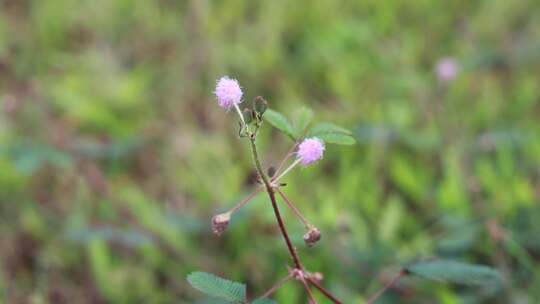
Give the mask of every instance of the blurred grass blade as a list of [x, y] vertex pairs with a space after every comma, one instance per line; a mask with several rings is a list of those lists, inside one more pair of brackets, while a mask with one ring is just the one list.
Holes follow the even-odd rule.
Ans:
[[293, 132], [293, 127], [288, 119], [282, 114], [276, 111], [269, 109], [267, 109], [264, 115], [264, 119], [268, 122], [273, 126], [278, 129], [284, 133], [292, 139], [295, 140], [294, 131]]
[[246, 287], [244, 284], [224, 279], [209, 273], [201, 272], [194, 272], [187, 276], [188, 281], [192, 286], [192, 287], [210, 296], [226, 300], [235, 303], [242, 303], [246, 301]]
[[421, 261], [405, 267], [405, 270], [409, 273], [428, 279], [437, 281], [448, 282], [467, 285], [483, 285], [495, 282], [500, 282], [501, 278], [498, 272], [492, 268], [486, 266], [464, 263], [448, 260], [433, 260], [429, 261]]
[[355, 130], [354, 134], [357, 141], [361, 143], [368, 144], [381, 144], [381, 143], [385, 144], [394, 143], [397, 139], [398, 135], [395, 129], [388, 125], [361, 124]]
[[352, 145], [356, 142], [350, 130], [344, 128], [331, 123], [319, 123], [312, 128], [309, 133], [309, 137], [316, 137], [322, 139], [326, 143], [345, 145]]
[[122, 230], [112, 227], [91, 227], [87, 228], [71, 229], [65, 233], [67, 239], [83, 243], [87, 243], [95, 240], [99, 240], [107, 242], [115, 242], [130, 247], [138, 247], [147, 245], [153, 243], [153, 238], [142, 231], [132, 229], [130, 230]]

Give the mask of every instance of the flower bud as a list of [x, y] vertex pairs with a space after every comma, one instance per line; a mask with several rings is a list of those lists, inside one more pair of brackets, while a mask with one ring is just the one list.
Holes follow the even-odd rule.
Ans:
[[228, 212], [226, 213], [218, 214], [212, 218], [212, 230], [215, 235], [220, 236], [227, 228], [230, 221], [230, 213]]
[[257, 96], [254, 100], [254, 108], [255, 112], [260, 116], [258, 117], [262, 117], [268, 106], [267, 107], [267, 102], [263, 97], [259, 96]]
[[314, 280], [319, 283], [321, 283], [324, 277], [322, 273], [318, 272], [313, 272], [315, 273], [311, 273], [310, 277]]
[[290, 271], [290, 275], [291, 273], [292, 277], [298, 280], [303, 280], [305, 278], [305, 274], [303, 270], [296, 268], [291, 270]]
[[310, 227], [308, 231], [303, 237], [304, 240], [307, 246], [310, 247], [314, 246], [321, 238], [321, 235], [320, 230], [313, 226], [311, 227]]
[[276, 168], [272, 166], [268, 168], [267, 173], [268, 177], [272, 178], [275, 174], [276, 172]]

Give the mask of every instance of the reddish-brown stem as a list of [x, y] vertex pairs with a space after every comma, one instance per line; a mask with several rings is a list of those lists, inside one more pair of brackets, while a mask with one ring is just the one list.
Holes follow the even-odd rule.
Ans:
[[[278, 205], [275, 196], [275, 192], [273, 187], [262, 168], [258, 155], [254, 134], [250, 134], [249, 136], [252, 155], [255, 166], [260, 178], [263, 182], [271, 202], [277, 222], [290, 254], [294, 262], [296, 269], [303, 272], [303, 268], [295, 249], [292, 244], [280, 213]], [[302, 277], [301, 280], [308, 294], [311, 303], [316, 304], [306, 279], [312, 284], [328, 298], [337, 304], [341, 304], [341, 302], [314, 280], [309, 277]], [[295, 146], [292, 147], [291, 151], [293, 151]]]
[[385, 286], [373, 295], [367, 302], [367, 304], [373, 304], [385, 291], [391, 287], [402, 277], [406, 275], [406, 272], [402, 270], [389, 281], [385, 284]]
[[299, 258], [294, 247], [291, 242], [289, 236], [282, 219], [275, 197], [275, 193], [271, 187], [267, 185], [267, 192], [271, 201], [274, 212], [282, 235], [285, 241], [292, 258], [294, 262], [296, 268], [301, 270], [303, 269]]
[[252, 133], [249, 137], [253, 160], [257, 171], [260, 177], [264, 184], [269, 197], [282, 235], [285, 241], [292, 258], [294, 262], [296, 268], [301, 270], [303, 269], [299, 258], [294, 247], [291, 242], [284, 224], [276, 201], [275, 194], [274, 190], [270, 182], [264, 172], [260, 163], [259, 159], [254, 135]]
[[254, 192], [250, 193], [247, 197], [242, 200], [235, 206], [228, 212], [232, 213], [236, 211], [245, 205], [253, 199], [258, 193], [262, 191], [262, 188], [257, 188]]
[[306, 219], [291, 201], [285, 195], [278, 187], [276, 190], [278, 193], [289, 207], [290, 207], [293, 212], [308, 229], [310, 226], [309, 222]]
[[306, 281], [305, 277], [301, 276], [303, 277], [300, 277], [300, 280], [304, 286], [308, 295], [309, 303], [312, 304], [316, 304], [316, 302], [313, 295], [311, 290], [307, 282]]
[[292, 279], [293, 275], [289, 273], [287, 276], [279, 281], [261, 296], [259, 297], [260, 299], [267, 298], [275, 292], [276, 290], [282, 286], [291, 279]]
[[325, 296], [333, 302], [333, 303], [337, 304], [341, 304], [343, 303], [339, 300], [331, 293], [323, 287], [314, 279], [310, 277], [307, 277], [308, 282], [310, 283], [316, 288]]

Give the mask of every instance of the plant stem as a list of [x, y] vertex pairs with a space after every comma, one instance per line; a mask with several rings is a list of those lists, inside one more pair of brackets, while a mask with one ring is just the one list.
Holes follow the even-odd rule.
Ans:
[[234, 103], [234, 107], [239, 116], [242, 123], [242, 127], [245, 127], [248, 132], [249, 132], [249, 127], [246, 123], [243, 115], [239, 107], [236, 103]]
[[233, 213], [245, 205], [253, 199], [256, 195], [262, 191], [262, 188], [257, 188], [254, 192], [250, 193], [247, 197], [242, 200], [236, 205], [231, 209], [228, 212], [232, 214]]
[[[252, 156], [257, 173], [263, 182], [272, 205], [277, 222], [290, 254], [294, 262], [296, 269], [303, 271], [303, 267], [297, 254], [295, 249], [292, 244], [280, 213], [275, 196], [275, 190], [265, 173], [260, 162], [255, 141], [256, 139], [256, 135], [248, 130], [250, 145]], [[313, 285], [325, 296], [336, 304], [342, 304], [339, 300], [317, 282], [309, 277], [302, 277], [301, 281], [302, 281], [310, 299], [310, 303], [316, 304], [310, 288], [307, 282], [309, 282]], [[286, 170], [279, 176], [283, 176], [288, 170]], [[278, 177], [272, 181], [274, 181], [280, 178]], [[275, 291], [271, 288], [271, 292]], [[295, 162], [292, 167], [298, 162]]]
[[280, 163], [277, 168], [276, 171], [274, 178], [272, 178], [272, 182], [273, 180], [274, 182], [275, 176], [276, 178], [280, 171], [282, 169], [286, 162], [294, 153], [293, 153], [295, 148], [297, 147], [298, 143], [295, 143], [286, 154], [285, 156]]
[[288, 274], [288, 275], [279, 281], [261, 296], [258, 298], [261, 299], [267, 298], [271, 295], [279, 288], [285, 284], [287, 282], [292, 279], [292, 275], [290, 274]]
[[402, 277], [406, 275], [406, 272], [402, 270], [396, 275], [387, 283], [386, 283], [384, 287], [374, 294], [367, 302], [367, 304], [373, 304], [385, 291], [391, 287]]
[[285, 241], [291, 256], [297, 269], [303, 269], [299, 258], [294, 247], [291, 242], [284, 224], [276, 201], [274, 189], [272, 187], [268, 179], [263, 170], [259, 160], [257, 149], [255, 141], [255, 137], [252, 133], [249, 136], [252, 155], [255, 165], [257, 171], [265, 186], [269, 197], [282, 235]]
[[306, 281], [305, 277], [301, 277], [300, 280], [304, 286], [308, 295], [309, 303], [312, 304], [316, 304], [316, 302], [314, 298], [310, 288], [307, 282]]
[[290, 207], [293, 212], [300, 220], [305, 226], [306, 228], [310, 228], [312, 226], [301, 213], [291, 201], [285, 195], [278, 187], [276, 190], [278, 193], [289, 207]]
[[272, 179], [273, 182], [276, 182], [284, 176], [298, 164], [302, 160], [298, 159], [297, 159], [286, 169], [278, 176], [277, 177]]
[[320, 291], [320, 292], [334, 303], [337, 304], [341, 304], [343, 303], [339, 300], [331, 293], [319, 284], [317, 281], [310, 277], [307, 277], [308, 282], [310, 283]]

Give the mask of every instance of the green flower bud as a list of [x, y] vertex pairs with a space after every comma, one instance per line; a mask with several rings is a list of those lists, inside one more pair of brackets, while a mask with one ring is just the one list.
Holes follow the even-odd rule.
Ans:
[[254, 110], [261, 118], [262, 116], [268, 107], [267, 105], [267, 101], [262, 97], [261, 96], [257, 96], [254, 100]]
[[267, 173], [268, 177], [272, 178], [275, 174], [276, 172], [276, 168], [272, 166], [268, 168]]

